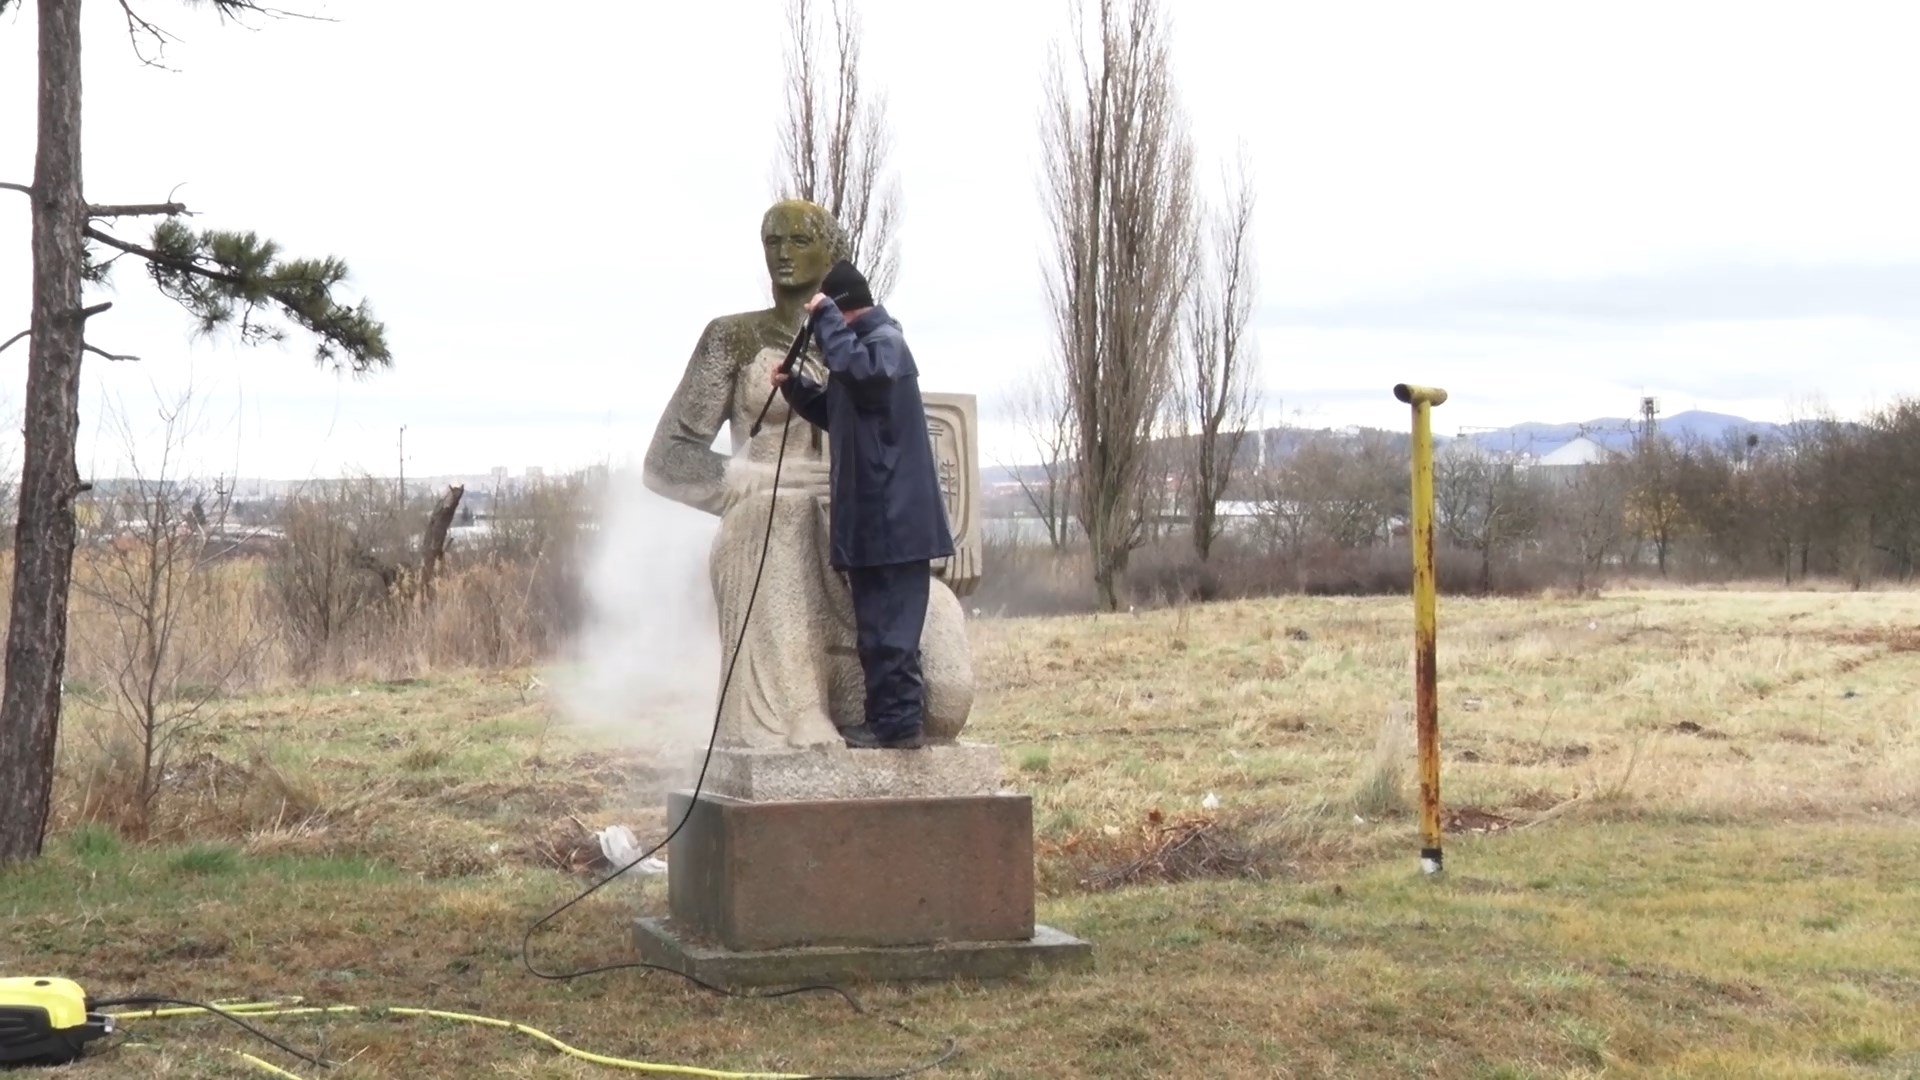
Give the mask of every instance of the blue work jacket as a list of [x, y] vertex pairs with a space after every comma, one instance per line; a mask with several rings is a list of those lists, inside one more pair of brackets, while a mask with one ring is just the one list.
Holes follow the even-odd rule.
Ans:
[[882, 306], [874, 306], [849, 324], [831, 299], [816, 308], [809, 321], [829, 374], [824, 386], [798, 372], [782, 386], [783, 395], [798, 415], [827, 432], [830, 454], [830, 562], [842, 570], [947, 558], [955, 549], [933, 453], [915, 362], [897, 323]]

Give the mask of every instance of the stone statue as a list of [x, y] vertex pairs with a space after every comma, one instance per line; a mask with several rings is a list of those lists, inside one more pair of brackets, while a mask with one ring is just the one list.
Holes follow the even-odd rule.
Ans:
[[[823, 433], [792, 414], [777, 394], [757, 438], [748, 433], [771, 388], [769, 378], [805, 322], [804, 306], [845, 248], [843, 233], [825, 209], [806, 201], [776, 202], [762, 220], [761, 239], [773, 294], [771, 308], [717, 317], [706, 325], [655, 431], [644, 462], [644, 481], [652, 491], [721, 518], [709, 562], [722, 646], [720, 676], [723, 680], [745, 617], [748, 623], [720, 720], [716, 745], [755, 748], [844, 745], [838, 730], [862, 722], [864, 698], [848, 584], [828, 563], [828, 462]], [[953, 588], [937, 577], [932, 586], [922, 646], [926, 699], [925, 735], [931, 740], [953, 740], [963, 728], [972, 704], [973, 678], [963, 610]], [[828, 377], [811, 342], [803, 362], [816, 381]], [[771, 500], [771, 481], [784, 430], [786, 440], [777, 501]], [[711, 449], [723, 422], [730, 430], [731, 458]], [[766, 564], [748, 619], [747, 606], [765, 540]]]

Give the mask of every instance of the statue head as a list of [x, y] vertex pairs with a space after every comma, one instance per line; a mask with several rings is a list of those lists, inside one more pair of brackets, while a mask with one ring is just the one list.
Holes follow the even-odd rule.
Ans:
[[775, 292], [807, 297], [815, 292], [836, 260], [844, 256], [845, 243], [842, 231], [826, 209], [806, 200], [790, 199], [775, 203], [763, 217], [761, 235], [766, 265]]

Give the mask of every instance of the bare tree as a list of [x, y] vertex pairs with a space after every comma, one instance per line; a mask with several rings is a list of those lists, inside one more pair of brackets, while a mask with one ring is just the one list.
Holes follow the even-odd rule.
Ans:
[[844, 231], [852, 262], [863, 271], [877, 301], [883, 301], [897, 282], [900, 258], [897, 231], [901, 201], [897, 178], [884, 176], [891, 139], [887, 125], [885, 97], [863, 85], [860, 67], [860, 21], [849, 0], [830, 0], [832, 29], [826, 42], [816, 18], [815, 0], [788, 0], [786, 53], [787, 111], [780, 130], [780, 153], [773, 180], [776, 198], [802, 198], [826, 208]]
[[107, 675], [110, 693], [107, 709], [116, 724], [103, 749], [130, 745], [131, 754], [108, 753], [106, 759], [133, 763], [132, 805], [123, 808], [124, 821], [143, 837], [150, 825], [172, 748], [202, 721], [209, 707], [230, 686], [266, 639], [256, 629], [251, 597], [220, 588], [217, 571], [234, 546], [223, 535], [231, 486], [218, 480], [203, 485], [183, 478], [179, 458], [194, 422], [191, 389], [157, 410], [162, 426], [156, 466], [150, 473], [141, 463], [138, 439], [122, 407], [111, 413], [131, 462], [131, 477], [115, 483], [110, 497], [121, 526], [107, 544], [92, 553], [74, 586], [81, 599], [101, 614], [78, 641]]
[[1663, 577], [1667, 574], [1674, 544], [1687, 526], [1685, 508], [1679, 496], [1681, 476], [1686, 464], [1683, 449], [1664, 433], [1651, 425], [1637, 438], [1630, 461], [1634, 484], [1627, 510], [1629, 525], [1641, 545], [1653, 544], [1657, 568]]
[[1500, 459], [1486, 451], [1461, 442], [1436, 456], [1434, 490], [1436, 523], [1451, 542], [1481, 556], [1480, 590], [1491, 591], [1493, 558], [1529, 535], [1539, 520], [1540, 498], [1513, 461]]
[[[1065, 394], [1066, 381], [1056, 355], [1052, 363], [1029, 368], [1010, 398], [1011, 418], [1027, 437], [1036, 460], [1030, 465], [1000, 463], [1008, 468], [1037, 517], [1043, 522], [1052, 549], [1059, 552], [1067, 546], [1071, 531], [1074, 448], [1072, 419]], [[1038, 469], [1039, 477], [1031, 476], [1030, 469]]]
[[1870, 414], [1866, 422], [1873, 447], [1870, 457], [1873, 482], [1872, 505], [1876, 548], [1885, 559], [1892, 575], [1902, 582], [1911, 580], [1920, 557], [1920, 470], [1914, 463], [1920, 460], [1920, 399], [1903, 396]]
[[[276, 245], [251, 233], [190, 230], [177, 219], [188, 211], [178, 203], [90, 205], [82, 192], [81, 0], [37, 0], [38, 63], [37, 150], [32, 184], [0, 183], [0, 188], [27, 194], [32, 208], [32, 297], [23, 454], [4, 689], [0, 701], [0, 862], [36, 857], [41, 851], [50, 806], [62, 679], [67, 657], [67, 609], [76, 539], [74, 499], [86, 490], [76, 466], [79, 379], [83, 353], [128, 360], [86, 341], [88, 324], [112, 304], [84, 305], [83, 287], [104, 280], [117, 259], [130, 255], [140, 260], [160, 291], [188, 309], [203, 332], [234, 326], [246, 342], [277, 339], [285, 332], [262, 316], [275, 310], [317, 337], [316, 359], [361, 372], [391, 364], [383, 327], [366, 308], [343, 305], [332, 295], [348, 271], [337, 259], [282, 259]], [[165, 44], [168, 34], [137, 12], [135, 0], [121, 0], [134, 46]], [[149, 243], [139, 244], [109, 233], [96, 221], [160, 216]], [[211, 0], [221, 18], [252, 12], [282, 14], [248, 0]], [[95, 261], [89, 240], [115, 251], [104, 263]]]
[[1199, 559], [1206, 561], [1220, 532], [1217, 509], [1232, 483], [1242, 442], [1254, 414], [1258, 391], [1256, 342], [1247, 332], [1259, 286], [1252, 233], [1255, 197], [1243, 153], [1225, 205], [1209, 212], [1203, 266], [1186, 307], [1184, 325], [1185, 351], [1174, 386], [1174, 407], [1184, 456], [1181, 494], [1190, 511], [1192, 541]]
[[1172, 88], [1167, 31], [1158, 0], [1096, 0], [1098, 25], [1087, 29], [1081, 0], [1070, 0], [1075, 70], [1070, 73], [1057, 48], [1050, 63], [1042, 125], [1045, 203], [1054, 241], [1046, 283], [1059, 356], [1064, 359], [1076, 446], [1076, 489], [1081, 523], [1091, 545], [1094, 582], [1101, 604], [1111, 611], [1119, 607], [1119, 582], [1141, 530], [1139, 516], [1151, 438], [1169, 385], [1179, 342], [1179, 317], [1193, 266], [1192, 150]]
[[1617, 548], [1626, 530], [1626, 510], [1631, 491], [1632, 478], [1624, 462], [1604, 461], [1574, 467], [1553, 499], [1551, 511], [1576, 563], [1576, 590], [1584, 595], [1595, 575]]
[[1255, 508], [1255, 526], [1268, 554], [1296, 558], [1303, 552], [1310, 533], [1313, 505], [1306, 496], [1298, 463], [1291, 457], [1255, 471], [1250, 480]]

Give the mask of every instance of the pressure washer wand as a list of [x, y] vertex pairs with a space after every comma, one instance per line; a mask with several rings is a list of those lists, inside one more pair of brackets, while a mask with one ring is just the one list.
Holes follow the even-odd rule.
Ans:
[[[778, 370], [782, 373], [791, 374], [795, 367], [811, 333], [811, 320], [809, 319], [796, 336]], [[750, 430], [750, 437], [757, 437], [761, 430], [775, 395], [780, 391], [778, 386], [771, 389], [765, 402]], [[836, 305], [845, 299], [845, 294], [831, 298]]]

